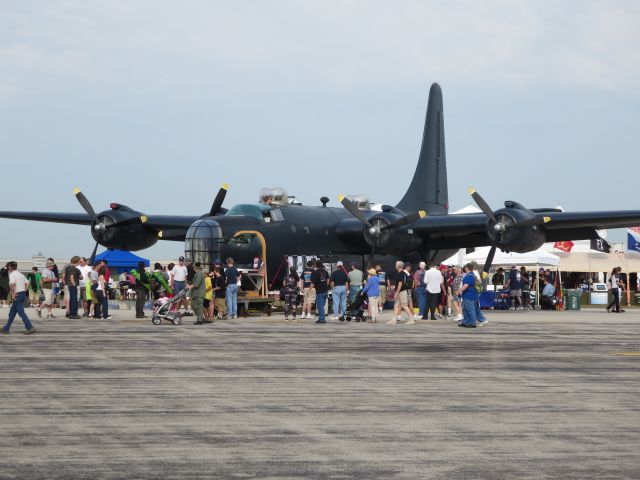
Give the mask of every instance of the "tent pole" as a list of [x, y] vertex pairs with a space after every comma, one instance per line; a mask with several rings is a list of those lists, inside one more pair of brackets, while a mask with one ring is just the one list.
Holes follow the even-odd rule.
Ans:
[[540, 283], [539, 272], [539, 264], [536, 264], [536, 280], [535, 278], [536, 284], [536, 309], [537, 311], [540, 304], [540, 294], [539, 287]]

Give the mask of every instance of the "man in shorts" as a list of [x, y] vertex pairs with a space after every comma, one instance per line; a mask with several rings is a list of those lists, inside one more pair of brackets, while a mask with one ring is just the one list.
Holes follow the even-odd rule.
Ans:
[[[185, 256], [179, 256], [179, 264], [174, 266], [171, 272], [171, 286], [174, 296], [176, 296], [180, 293], [185, 290], [188, 270], [185, 264]], [[184, 306], [186, 314], [194, 314], [190, 310], [189, 305], [189, 301], [185, 296], [181, 303]], [[179, 310], [180, 305], [176, 306]]]
[[517, 310], [523, 310], [522, 297], [522, 279], [520, 271], [519, 271], [514, 263], [511, 268], [507, 282], [508, 283], [504, 286], [509, 288], [512, 299], [512, 309]]
[[54, 269], [54, 265], [55, 265], [53, 261], [47, 261], [45, 270], [42, 273], [41, 286], [44, 297], [43, 305], [48, 311], [46, 318], [55, 318], [52, 312], [52, 307], [54, 302], [53, 295], [53, 289], [54, 283], [59, 282], [55, 275]]
[[316, 292], [314, 288], [311, 288], [311, 277], [314, 270], [314, 266], [315, 262], [312, 260], [307, 261], [307, 267], [303, 270], [302, 274], [303, 292], [303, 297], [302, 318], [312, 318], [311, 312], [313, 304], [315, 304], [316, 300]]
[[89, 317], [90, 312], [91, 308], [91, 298], [87, 294], [86, 285], [89, 280], [90, 274], [93, 269], [90, 265], [88, 265], [85, 257], [80, 257], [77, 268], [80, 272], [81, 276], [79, 279], [79, 283], [80, 297], [82, 301], [83, 309], [84, 310], [83, 317]]
[[413, 315], [409, 307], [409, 300], [408, 295], [409, 287], [408, 283], [409, 279], [407, 272], [404, 270], [405, 266], [402, 261], [396, 261], [396, 293], [394, 309], [394, 315], [392, 319], [386, 323], [393, 325], [397, 324], [397, 320], [402, 320], [402, 312], [407, 313], [409, 319], [407, 323], [410, 324], [414, 324], [415, 322]]
[[28, 281], [28, 287], [29, 303], [32, 308], [37, 308], [38, 316], [41, 316], [40, 293], [41, 295], [41, 275], [37, 267], [34, 266], [31, 271], [26, 277]]

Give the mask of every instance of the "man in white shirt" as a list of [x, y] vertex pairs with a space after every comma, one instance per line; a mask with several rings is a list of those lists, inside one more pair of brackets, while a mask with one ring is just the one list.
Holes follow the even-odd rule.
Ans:
[[[185, 257], [179, 256], [179, 265], [175, 265], [171, 271], [171, 278], [170, 285], [173, 291], [174, 296], [185, 290], [188, 271], [185, 262]], [[185, 295], [182, 302], [181, 302], [185, 309], [185, 314], [193, 314], [189, 308], [189, 301]], [[178, 309], [181, 307], [178, 304]]]
[[81, 273], [81, 277], [79, 281], [80, 298], [82, 299], [84, 312], [83, 317], [89, 317], [90, 307], [90, 301], [87, 299], [86, 286], [87, 281], [90, 281], [90, 274], [93, 269], [90, 265], [88, 265], [85, 257], [81, 257], [79, 263], [77, 267]]
[[36, 332], [24, 310], [24, 305], [28, 283], [27, 279], [22, 273], [17, 270], [17, 263], [14, 261], [8, 263], [9, 275], [9, 281], [11, 296], [13, 301], [9, 312], [8, 321], [2, 329], [2, 334], [9, 334], [10, 328], [14, 320], [16, 315], [20, 316], [25, 326], [25, 330], [24, 334], [31, 334]]
[[425, 318], [429, 313], [431, 321], [443, 318], [442, 316], [436, 313], [439, 299], [442, 291], [444, 280], [442, 273], [438, 270], [434, 264], [430, 263], [428, 270], [424, 273], [426, 287], [427, 303], [427, 310], [425, 313]]

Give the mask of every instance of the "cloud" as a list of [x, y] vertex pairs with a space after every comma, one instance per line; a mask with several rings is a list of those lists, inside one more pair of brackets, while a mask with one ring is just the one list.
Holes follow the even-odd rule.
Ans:
[[505, 0], [433, 2], [336, 1], [321, 2], [277, 1], [220, 2], [192, 1], [183, 3], [142, 0], [128, 3], [67, 1], [62, 3], [20, 2], [4, 7], [5, 13], [0, 21], [0, 52], [0, 95], [6, 99], [21, 95], [49, 94], [78, 86], [111, 87], [134, 91], [191, 91], [196, 88], [226, 88], [259, 83], [286, 88], [313, 88], [318, 85], [349, 89], [369, 85], [411, 86], [433, 79], [453, 83], [474, 83], [513, 86], [572, 86], [622, 92], [637, 86], [640, 75], [640, 7], [636, 2], [552, 1], [510, 2]]

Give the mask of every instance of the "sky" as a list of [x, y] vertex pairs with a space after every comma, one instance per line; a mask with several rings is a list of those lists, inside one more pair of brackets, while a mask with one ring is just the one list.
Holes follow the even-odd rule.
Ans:
[[[3, 182], [0, 210], [82, 212], [71, 191], [79, 186], [98, 211], [117, 201], [148, 214], [201, 214], [207, 212], [221, 183], [231, 184], [224, 206], [257, 201], [260, 187], [283, 186], [305, 204], [317, 204], [324, 194], [337, 206], [337, 194], [366, 194], [375, 202], [398, 203], [411, 180], [419, 152], [429, 86], [437, 81], [443, 89], [450, 206], [454, 211], [471, 203], [466, 187], [473, 185], [495, 209], [511, 199], [533, 208], [561, 206], [569, 210], [640, 209], [637, 191], [637, 140], [640, 134], [640, 3], [632, 1], [377, 1], [192, 1], [133, 0], [129, 2], [0, 0], [0, 166]], [[0, 219], [0, 257], [31, 258], [37, 251], [56, 258], [90, 254], [93, 244], [89, 228]], [[141, 255], [166, 259], [182, 254], [183, 243], [161, 241]], [[610, 241], [623, 241], [624, 231], [609, 231]]]

